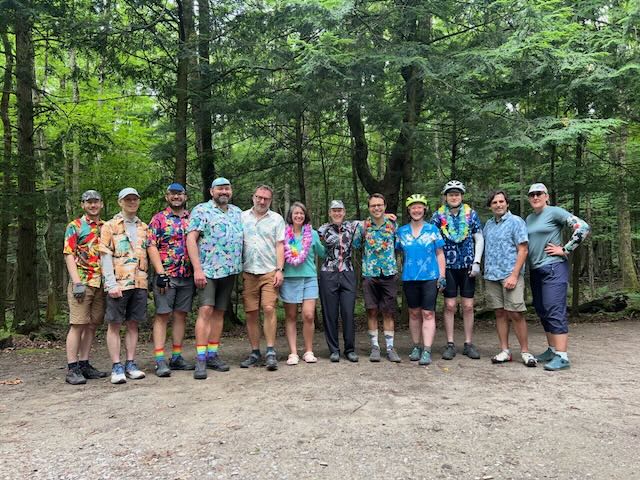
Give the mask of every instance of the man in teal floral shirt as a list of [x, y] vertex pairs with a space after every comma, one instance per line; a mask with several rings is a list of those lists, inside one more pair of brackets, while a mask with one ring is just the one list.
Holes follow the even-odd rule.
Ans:
[[363, 260], [362, 273], [364, 278], [363, 285], [365, 304], [368, 320], [368, 333], [371, 344], [370, 362], [379, 362], [381, 357], [378, 339], [378, 315], [382, 313], [383, 321], [383, 328], [388, 359], [393, 362], [402, 361], [394, 348], [394, 321], [397, 311], [396, 299], [397, 295], [397, 276], [398, 272], [395, 255], [395, 238], [397, 227], [396, 222], [385, 216], [386, 202], [384, 196], [379, 193], [373, 193], [368, 200], [368, 205], [370, 216], [363, 223]]
[[197, 355], [194, 379], [207, 379], [206, 367], [222, 372], [230, 369], [217, 354], [224, 321], [224, 313], [229, 305], [236, 276], [242, 269], [242, 255], [243, 235], [241, 219], [241, 210], [236, 206], [229, 203], [232, 196], [232, 188], [228, 179], [220, 177], [212, 182], [210, 192], [212, 199], [195, 207], [191, 213], [187, 237], [187, 249], [193, 266], [195, 286], [199, 289], [199, 307], [195, 330]]

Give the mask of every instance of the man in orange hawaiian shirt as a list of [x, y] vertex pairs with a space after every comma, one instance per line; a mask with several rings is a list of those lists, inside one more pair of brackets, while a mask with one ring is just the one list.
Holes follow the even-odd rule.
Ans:
[[[108, 294], [105, 318], [108, 324], [107, 335], [107, 343], [112, 362], [111, 384], [126, 383], [126, 378], [140, 379], [145, 377], [145, 373], [138, 368], [134, 360], [138, 337], [138, 322], [146, 320], [147, 306], [147, 243], [148, 226], [137, 217], [141, 197], [134, 188], [125, 188], [118, 194], [118, 203], [122, 210], [102, 226], [100, 242], [101, 261], [106, 290]], [[125, 365], [120, 362], [120, 328], [123, 321], [126, 326], [125, 344], [127, 357]]]
[[88, 190], [82, 194], [81, 204], [84, 214], [68, 224], [65, 233], [63, 253], [70, 280], [67, 291], [70, 326], [66, 341], [68, 368], [65, 381], [73, 385], [85, 384], [86, 380], [106, 377], [108, 373], [99, 371], [89, 364], [89, 355], [97, 327], [104, 319], [105, 297], [102, 285], [99, 245], [100, 229], [103, 223], [99, 216], [104, 204], [101, 196], [96, 190]]

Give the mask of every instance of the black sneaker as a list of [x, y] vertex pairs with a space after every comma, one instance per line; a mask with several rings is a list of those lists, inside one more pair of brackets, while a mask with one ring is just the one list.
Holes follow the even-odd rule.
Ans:
[[331, 362], [336, 363], [340, 361], [340, 353], [338, 352], [332, 352], [329, 358]]
[[155, 371], [156, 376], [163, 378], [172, 376], [171, 375], [171, 370], [167, 364], [166, 360], [160, 360], [156, 362]]
[[206, 360], [196, 360], [195, 368], [194, 375], [193, 373], [194, 378], [199, 380], [208, 378], [207, 377], [206, 364]]
[[174, 358], [172, 357], [169, 362], [169, 368], [172, 370], [195, 370], [195, 365], [191, 363], [186, 362], [181, 355]]
[[444, 350], [442, 354], [442, 359], [447, 360], [452, 360], [456, 355], [456, 351], [454, 343], [447, 343], [447, 345]]
[[463, 354], [472, 359], [480, 359], [480, 354], [476, 348], [472, 343], [467, 343], [465, 342], [463, 350]]
[[270, 352], [266, 354], [266, 362], [265, 360], [266, 369], [270, 371], [274, 371], [278, 369], [278, 364], [276, 354], [275, 352]]
[[354, 352], [353, 351], [345, 354], [346, 359], [353, 363], [357, 363], [359, 360], [359, 359], [358, 355]]
[[106, 378], [109, 374], [109, 372], [100, 371], [95, 368], [90, 364], [87, 364], [80, 367], [82, 375], [87, 379], [95, 379]]
[[211, 357], [207, 358], [206, 363], [207, 368], [220, 372], [226, 372], [230, 370], [230, 367], [221, 359], [219, 355], [214, 356], [216, 357]]
[[240, 367], [243, 368], [248, 368], [252, 366], [260, 366], [262, 363], [262, 355], [258, 355], [252, 352], [247, 358], [240, 363]]
[[79, 385], [87, 383], [87, 379], [83, 375], [80, 367], [76, 367], [68, 370], [65, 379], [66, 383], [73, 385]]

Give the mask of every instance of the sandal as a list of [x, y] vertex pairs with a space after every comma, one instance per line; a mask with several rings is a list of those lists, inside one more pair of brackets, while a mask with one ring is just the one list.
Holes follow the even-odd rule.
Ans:
[[317, 358], [314, 355], [312, 351], [307, 351], [303, 356], [303, 360], [307, 363], [315, 363], [317, 362]]
[[297, 365], [299, 362], [299, 356], [296, 354], [292, 354], [294, 353], [290, 354], [289, 355], [287, 361], [287, 365]]

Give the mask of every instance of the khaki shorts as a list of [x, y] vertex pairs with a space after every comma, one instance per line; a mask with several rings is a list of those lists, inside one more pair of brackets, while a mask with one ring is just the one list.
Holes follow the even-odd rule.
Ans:
[[69, 308], [69, 324], [82, 325], [93, 324], [98, 325], [103, 322], [105, 313], [105, 293], [103, 289], [94, 287], [87, 286], [84, 300], [80, 303], [76, 300], [72, 293], [73, 285], [69, 283], [67, 291], [67, 296]]
[[494, 310], [499, 309], [503, 309], [507, 311], [520, 312], [526, 311], [526, 306], [524, 300], [524, 279], [521, 274], [514, 289], [510, 290], [505, 289], [503, 285], [506, 279], [498, 281], [485, 280], [485, 290], [487, 307]]
[[274, 287], [273, 282], [274, 282], [275, 272], [271, 272], [263, 274], [254, 274], [243, 272], [243, 300], [245, 312], [251, 312], [257, 310], [261, 306], [263, 307], [268, 306], [275, 307], [277, 302], [278, 294], [278, 289]]

